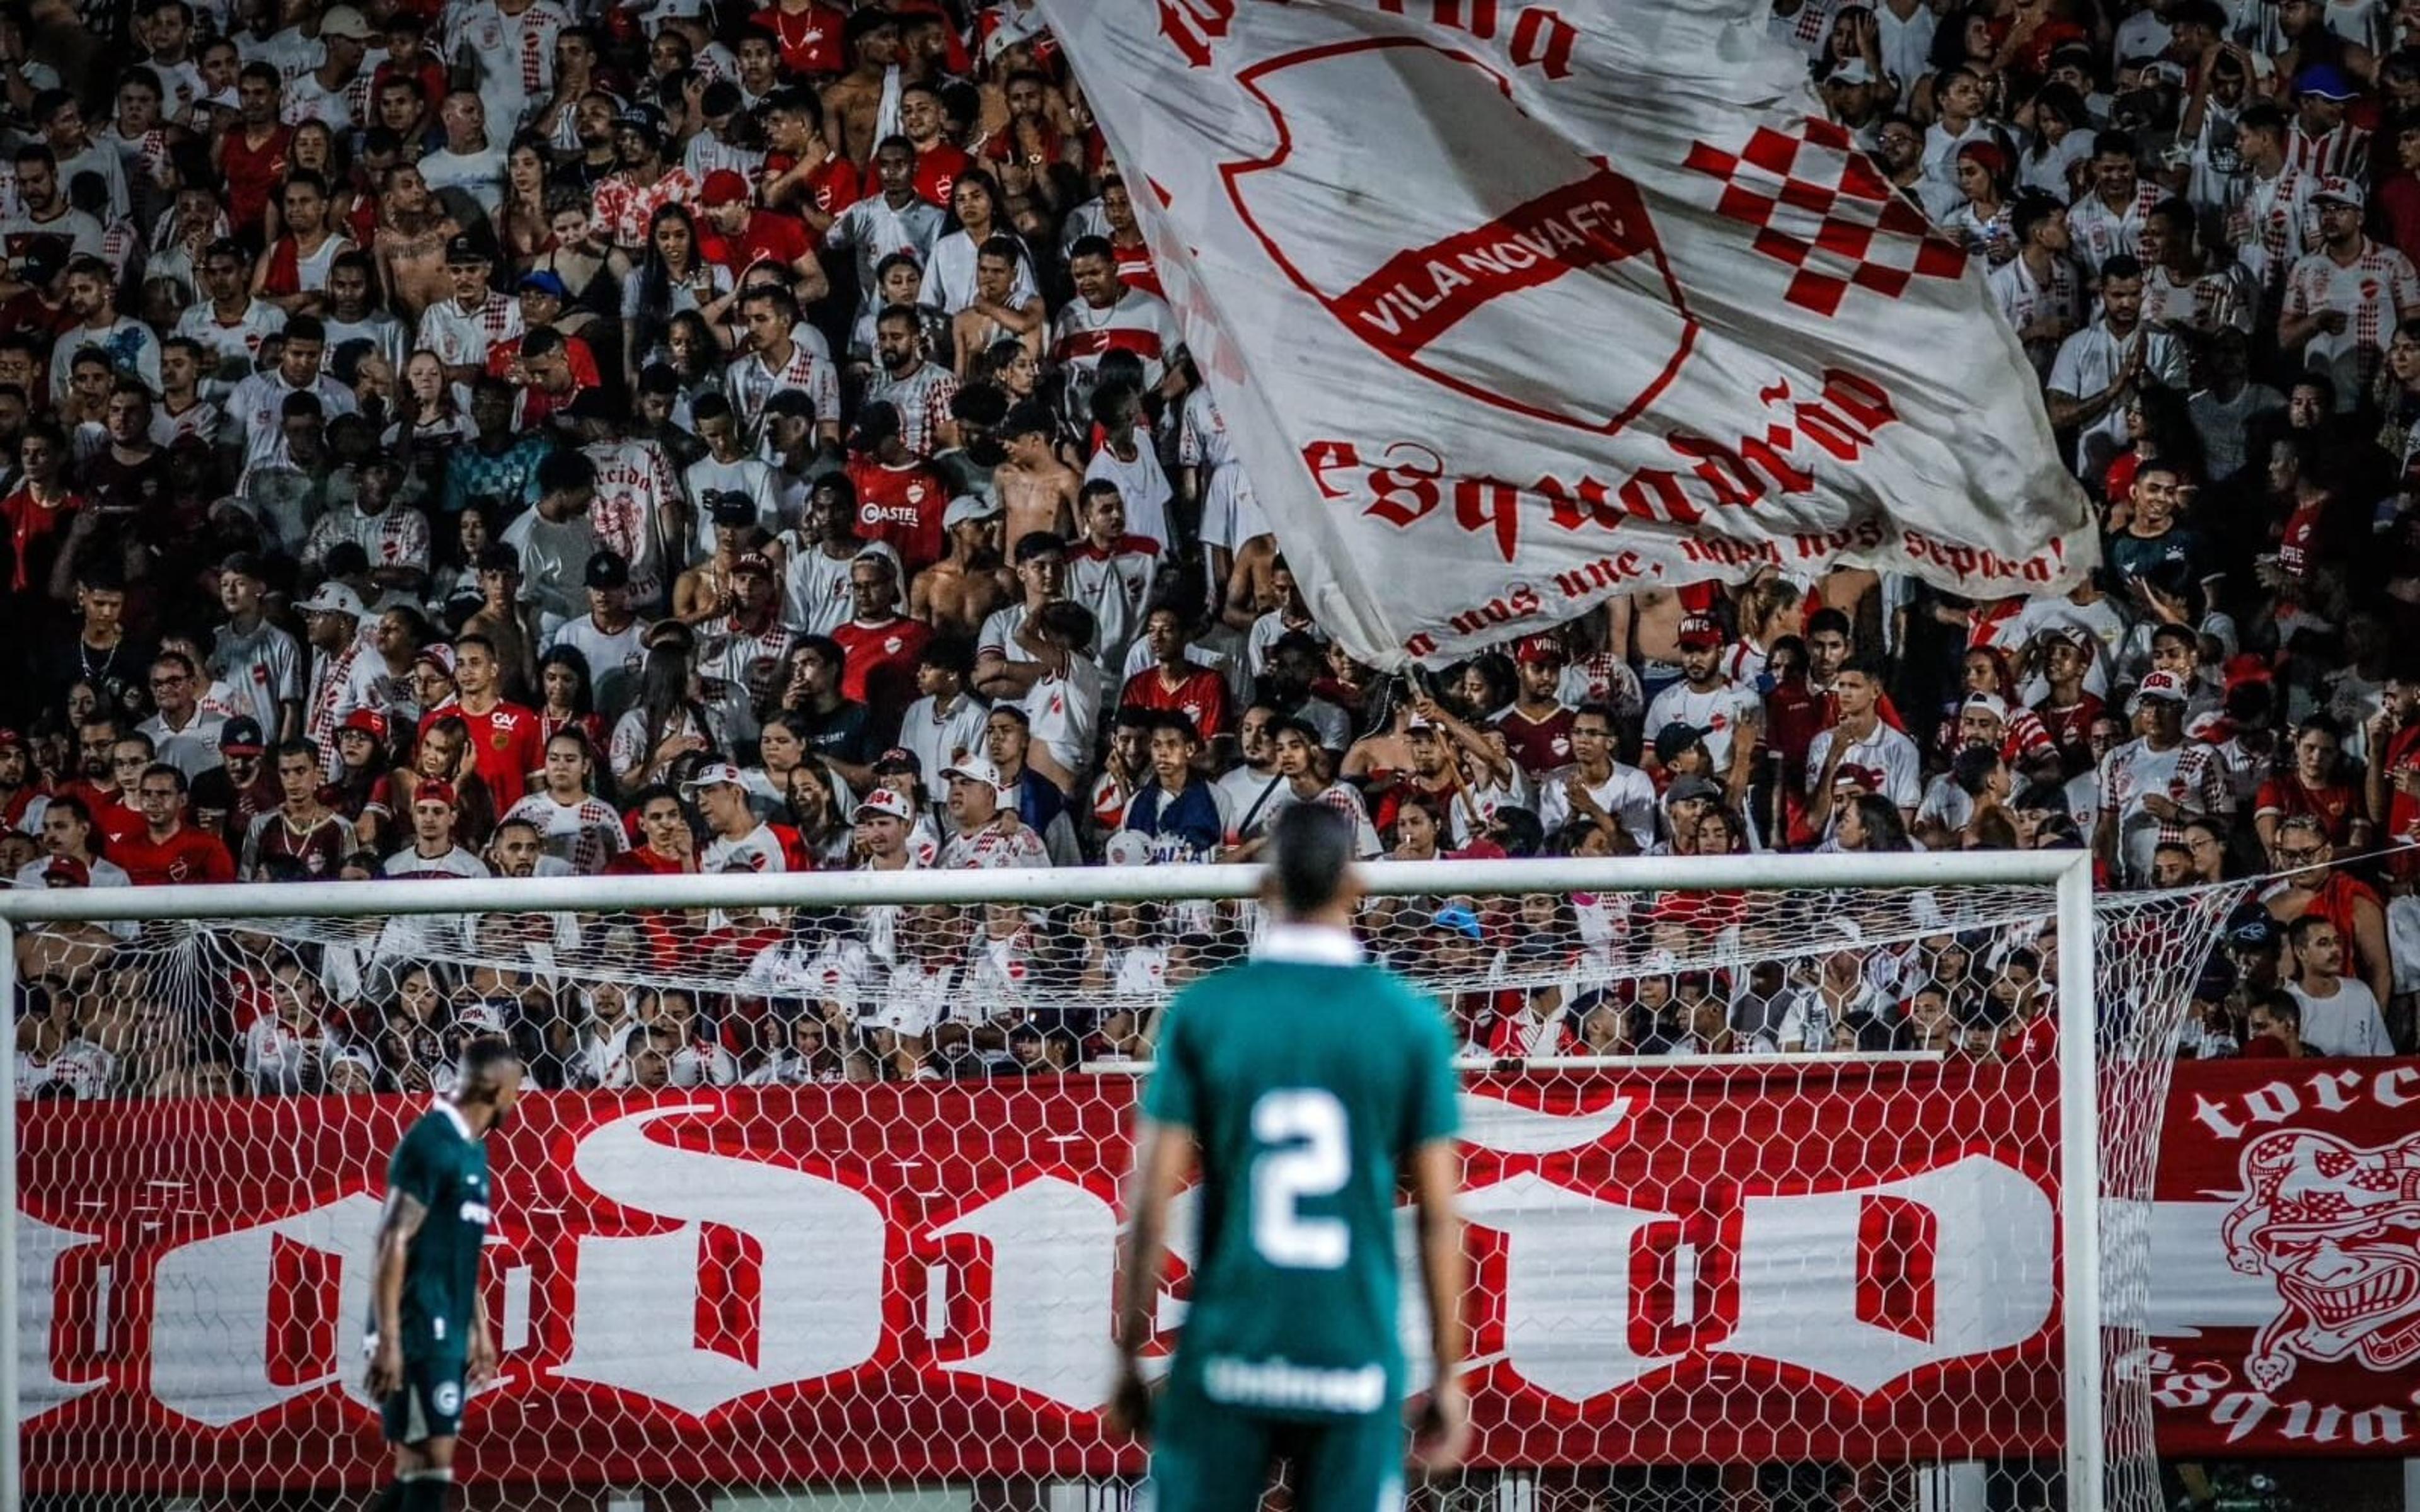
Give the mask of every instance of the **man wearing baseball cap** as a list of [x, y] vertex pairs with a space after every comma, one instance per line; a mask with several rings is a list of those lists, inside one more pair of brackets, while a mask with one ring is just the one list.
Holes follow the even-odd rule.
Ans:
[[302, 733], [319, 747], [325, 778], [333, 780], [340, 771], [334, 738], [336, 727], [355, 693], [353, 673], [358, 662], [376, 654], [362, 639], [358, 630], [369, 612], [352, 587], [330, 579], [295, 608], [305, 616], [306, 637], [313, 655]]
[[1047, 866], [1050, 860], [1040, 837], [1018, 818], [1014, 789], [1004, 786], [999, 769], [985, 756], [970, 755], [959, 758], [939, 774], [947, 786], [946, 809], [954, 827], [936, 864], [942, 870], [976, 870]]
[[728, 763], [711, 763], [698, 768], [694, 776], [682, 785], [682, 795], [696, 806], [710, 837], [700, 855], [698, 870], [707, 873], [741, 872], [780, 873], [791, 871], [789, 853], [778, 833], [756, 818], [740, 768]]
[[[2371, 240], [2363, 230], [2366, 195], [2358, 178], [2334, 176], [2321, 178], [2310, 197], [2319, 218], [2319, 246], [2295, 263], [2288, 278], [2277, 334], [2281, 351], [2300, 354], [2304, 366], [2323, 373], [2335, 383], [2339, 413], [2357, 406], [2383, 358], [2387, 338], [2400, 322], [2420, 315], [2420, 274], [2401, 251]], [[2336, 131], [2354, 130], [2341, 120], [2343, 107], [2306, 92], [2304, 116], [2321, 106], [2334, 111]], [[2304, 70], [2304, 79], [2335, 71], [2323, 66]]]
[[779, 595], [771, 563], [760, 549], [739, 552], [730, 567], [728, 614], [723, 620], [698, 626], [702, 638], [694, 667], [707, 682], [707, 704], [721, 714], [727, 739], [737, 744], [755, 740], [760, 729], [756, 709], [765, 692], [775, 687], [798, 638], [781, 623]]
[[908, 842], [916, 819], [909, 801], [892, 787], [878, 786], [870, 789], [854, 810], [855, 840], [861, 870], [890, 872], [922, 869], [923, 865]]
[[1535, 779], [1571, 761], [1573, 711], [1561, 702], [1559, 693], [1561, 673], [1568, 658], [1560, 642], [1552, 633], [1541, 633], [1520, 640], [1512, 649], [1517, 677], [1517, 692], [1513, 702], [1495, 715], [1493, 721], [1515, 763]]
[[792, 295], [802, 306], [812, 304], [830, 291], [805, 224], [795, 216], [756, 208], [746, 177], [731, 168], [721, 168], [707, 174], [702, 187], [698, 254], [706, 260], [730, 270], [735, 282], [751, 268], [765, 260], [778, 264], [789, 277]]
[[1720, 620], [1702, 612], [1684, 616], [1677, 632], [1678, 656], [1683, 678], [1661, 690], [1647, 709], [1643, 728], [1655, 732], [1676, 723], [1698, 729], [1713, 764], [1712, 778], [1725, 788], [1726, 799], [1735, 810], [1745, 808], [1748, 780], [1763, 721], [1762, 701], [1754, 689], [1737, 685], [1722, 671], [1727, 637]]
[[2224, 816], [2233, 806], [2225, 768], [2211, 746], [2186, 738], [2183, 726], [2187, 691], [2174, 672], [2155, 670], [2144, 675], [2129, 706], [2142, 735], [2109, 751], [2100, 765], [2102, 810], [2094, 835], [2095, 849], [2130, 886], [2148, 886], [2158, 843], [2182, 840], [2182, 825], [2191, 818]]
[[644, 624], [633, 609], [629, 563], [620, 552], [602, 548], [589, 558], [582, 574], [589, 613], [561, 625], [546, 641], [548, 652], [564, 645], [578, 651], [587, 662], [597, 708], [610, 721], [628, 706], [644, 660]]
[[[448, 381], [467, 387], [484, 376], [490, 347], [522, 334], [524, 326], [520, 303], [490, 286], [489, 280], [492, 258], [487, 245], [472, 234], [458, 233], [447, 239], [444, 267], [451, 288], [451, 298], [429, 305], [422, 314], [414, 347], [433, 351], [446, 366]], [[458, 94], [446, 101], [449, 112], [463, 103], [464, 97]]]

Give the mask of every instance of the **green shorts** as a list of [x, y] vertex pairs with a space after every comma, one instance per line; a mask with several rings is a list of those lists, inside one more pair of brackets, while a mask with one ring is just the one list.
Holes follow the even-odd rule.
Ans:
[[384, 1437], [391, 1444], [414, 1445], [433, 1438], [458, 1437], [466, 1393], [467, 1364], [461, 1359], [417, 1358], [406, 1355], [401, 1387], [380, 1403]]
[[1402, 1412], [1395, 1405], [1364, 1414], [1294, 1417], [1262, 1414], [1219, 1405], [1172, 1381], [1159, 1403], [1145, 1503], [1151, 1512], [1256, 1512], [1279, 1459], [1290, 1462], [1294, 1512], [1395, 1512], [1402, 1504], [1406, 1437]]

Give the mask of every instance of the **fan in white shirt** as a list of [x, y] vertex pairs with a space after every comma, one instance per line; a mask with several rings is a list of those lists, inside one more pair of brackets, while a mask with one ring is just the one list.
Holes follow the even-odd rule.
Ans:
[[1678, 654], [1684, 679], [1662, 689], [1647, 707], [1644, 728], [1651, 737], [1674, 723], [1698, 730], [1713, 763], [1714, 776], [1735, 795], [1744, 794], [1762, 723], [1762, 702], [1753, 689], [1734, 684], [1722, 671], [1726, 639], [1719, 622], [1708, 615], [1688, 615], [1678, 630]]
[[2334, 922], [2322, 915], [2307, 914], [2289, 926], [2289, 936], [2300, 973], [2285, 984], [2302, 1010], [2301, 1038], [2314, 1055], [2335, 1057], [2384, 1057], [2395, 1053], [2377, 998], [2364, 980], [2343, 975], [2345, 950], [2341, 935]]

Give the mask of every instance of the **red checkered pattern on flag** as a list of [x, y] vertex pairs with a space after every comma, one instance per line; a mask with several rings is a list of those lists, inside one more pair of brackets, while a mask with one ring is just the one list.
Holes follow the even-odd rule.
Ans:
[[1959, 244], [1935, 233], [1921, 211], [1901, 195], [1854, 147], [1845, 131], [1831, 121], [1808, 119], [1803, 138], [1761, 127], [1738, 154], [1699, 143], [1685, 158], [1685, 166], [1725, 181], [1717, 209], [1723, 215], [1757, 227], [1755, 251], [1797, 270], [1784, 295], [1790, 301], [1825, 316], [1835, 315], [1853, 285], [1896, 300], [1916, 276], [1956, 280], [1965, 269], [1967, 257]]

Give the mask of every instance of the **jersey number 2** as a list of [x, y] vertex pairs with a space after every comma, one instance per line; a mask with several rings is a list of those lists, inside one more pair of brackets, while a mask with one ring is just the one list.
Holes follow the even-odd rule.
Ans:
[[1351, 1173], [1348, 1124], [1343, 1104], [1326, 1089], [1302, 1088], [1269, 1091], [1257, 1099], [1251, 1109], [1251, 1134], [1256, 1148], [1251, 1166], [1251, 1235], [1255, 1250], [1267, 1264], [1284, 1269], [1336, 1270], [1347, 1263], [1351, 1231], [1343, 1217], [1303, 1215], [1299, 1207], [1304, 1198], [1329, 1196], [1344, 1189]]

